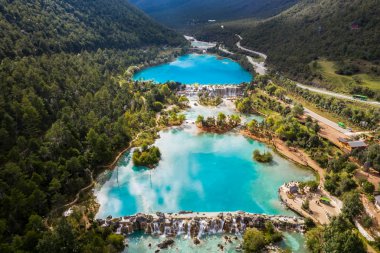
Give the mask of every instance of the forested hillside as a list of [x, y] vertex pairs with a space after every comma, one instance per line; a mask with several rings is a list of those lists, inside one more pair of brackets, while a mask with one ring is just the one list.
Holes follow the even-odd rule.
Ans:
[[[235, 33], [241, 34], [244, 39], [241, 45], [264, 52], [269, 55], [268, 62], [277, 69], [295, 78], [310, 80], [313, 79], [309, 64], [317, 58], [325, 58], [335, 61], [356, 60], [360, 59], [373, 62], [373, 73], [379, 68], [380, 52], [379, 42], [380, 38], [380, 4], [378, 0], [354, 0], [350, 1], [340, 0], [304, 0], [275, 17], [262, 21], [253, 20], [249, 19], [218, 24], [205, 27], [200, 31], [194, 31], [202, 38], [208, 40], [223, 40], [232, 46], [237, 40]], [[224, 30], [219, 26], [224, 24]]]
[[[56, 208], [73, 200], [77, 192], [91, 182], [91, 174], [95, 176], [104, 170], [120, 150], [126, 147], [137, 132], [155, 125], [156, 104], [175, 103], [176, 98], [167, 86], [140, 84], [128, 80], [124, 74], [129, 66], [152, 63], [159, 59], [167, 58], [173, 50], [169, 49], [169, 53], [160, 54], [164, 45], [178, 46], [185, 43], [181, 36], [157, 24], [123, 0], [67, 1], [52, 0], [32, 1], [17, 0], [13, 1], [1, 0], [0, 7], [0, 156], [0, 252], [114, 252], [123, 250], [123, 238], [93, 224], [84, 227], [80, 216], [73, 217], [70, 221], [63, 219], [49, 228], [44, 220]], [[61, 217], [62, 210], [58, 209]]]
[[158, 0], [154, 1], [150, 0], [130, 0], [130, 2], [134, 4], [159, 21], [171, 27], [182, 28], [188, 25], [206, 22], [211, 19], [222, 20], [228, 20], [245, 18], [250, 17], [260, 18], [272, 16], [289, 7], [296, 3], [297, 0], [223, 0]]
[[0, 58], [33, 55], [40, 55], [44, 53], [59, 52], [78, 52], [82, 50], [95, 50], [99, 48], [126, 49], [133, 47], [140, 47], [148, 45], [177, 45], [183, 43], [182, 39], [175, 33], [154, 22], [143, 13], [124, 0], [84, 0], [80, 1], [74, 0], [59, 1], [55, 0], [41, 0], [37, 1], [19, 0], [14, 1], [0, 0]]

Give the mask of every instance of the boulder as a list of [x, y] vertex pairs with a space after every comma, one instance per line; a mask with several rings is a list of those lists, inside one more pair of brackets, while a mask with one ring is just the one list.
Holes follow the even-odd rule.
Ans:
[[193, 243], [196, 245], [199, 245], [201, 243], [199, 239], [196, 237], [193, 239]]
[[165, 249], [174, 244], [174, 240], [172, 239], [168, 239], [164, 240], [161, 244], [160, 242], [157, 246], [159, 247], [157, 248], [164, 249]]

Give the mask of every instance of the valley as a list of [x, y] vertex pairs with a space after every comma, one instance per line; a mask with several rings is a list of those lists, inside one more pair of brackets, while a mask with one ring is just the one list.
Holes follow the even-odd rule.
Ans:
[[147, 1], [143, 0], [47, 1], [0, 1], [0, 211], [0, 252], [21, 252], [134, 252], [234, 252], [359, 253], [380, 251], [380, 132], [379, 17], [380, 5], [377, 0], [267, 0], [227, 1], [169, 0]]

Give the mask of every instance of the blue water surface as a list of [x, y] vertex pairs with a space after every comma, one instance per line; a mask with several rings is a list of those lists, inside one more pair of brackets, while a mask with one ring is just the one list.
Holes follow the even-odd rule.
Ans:
[[168, 81], [176, 81], [185, 84], [193, 84], [197, 83], [203, 85], [232, 84], [239, 84], [245, 82], [250, 82], [252, 79], [252, 75], [237, 63], [230, 59], [226, 58], [219, 58], [214, 55], [204, 54], [188, 54], [183, 56], [178, 57], [175, 61], [157, 66], [150, 67], [136, 73], [133, 78], [135, 80], [151, 80], [157, 83], [164, 83]]
[[[314, 179], [312, 172], [300, 168], [272, 152], [274, 156], [274, 162], [269, 164], [262, 164], [252, 160], [252, 153], [256, 148], [261, 151], [270, 150], [265, 144], [248, 139], [238, 133], [214, 134], [200, 133], [193, 123], [199, 114], [207, 116], [217, 115], [220, 110], [228, 115], [235, 112], [227, 107], [213, 107], [193, 106], [186, 112], [187, 122], [183, 127], [161, 131], [155, 145], [159, 147], [162, 154], [162, 159], [157, 168], [150, 170], [133, 167], [129, 154], [125, 155], [111, 177], [96, 193], [98, 200], [101, 205], [97, 216], [103, 218], [109, 215], [116, 217], [134, 214], [138, 212], [153, 213], [157, 211], [166, 212], [177, 212], [183, 210], [188, 210], [200, 212], [241, 211], [258, 213], [295, 215], [291, 211], [285, 210], [280, 203], [277, 190], [284, 183], [293, 180], [298, 180], [302, 181]], [[262, 120], [257, 116], [257, 120]]]

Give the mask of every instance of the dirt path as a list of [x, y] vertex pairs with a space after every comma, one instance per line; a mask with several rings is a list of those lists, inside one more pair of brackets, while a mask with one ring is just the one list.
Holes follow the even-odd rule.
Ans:
[[157, 114], [155, 122], [156, 126], [140, 131], [134, 138], [130, 141], [128, 146], [120, 152], [118, 154], [115, 158], [113, 162], [110, 165], [106, 166], [108, 168], [112, 170], [116, 165], [122, 156], [133, 147], [133, 144], [141, 135], [142, 134], [149, 131], [154, 130], [157, 126], [158, 128], [158, 123], [161, 115]]
[[69, 207], [75, 204], [76, 204], [76, 203], [79, 199], [81, 194], [89, 189], [95, 184], [95, 180], [93, 178], [93, 172], [88, 169], [86, 169], [90, 174], [91, 180], [90, 184], [88, 186], [84, 187], [81, 189], [79, 191], [76, 195], [75, 199], [69, 203], [66, 204], [59, 208], [59, 209]]

